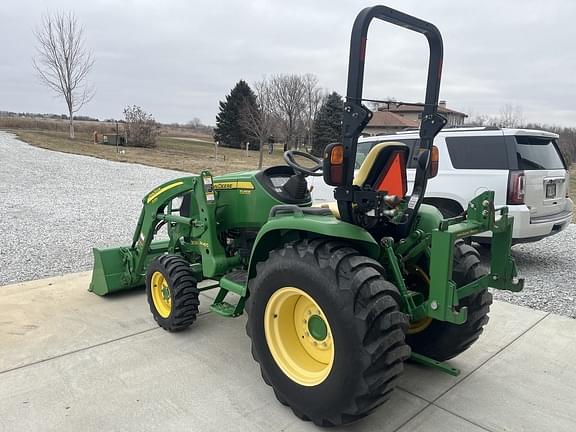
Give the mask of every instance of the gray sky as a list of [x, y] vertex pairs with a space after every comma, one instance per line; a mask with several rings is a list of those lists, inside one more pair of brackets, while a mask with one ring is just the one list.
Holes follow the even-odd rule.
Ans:
[[[344, 94], [351, 25], [358, 10], [375, 3], [366, 1], [274, 0], [181, 0], [177, 1], [139, 0], [52, 0], [48, 1], [4, 0], [0, 3], [0, 110], [65, 113], [65, 104], [37, 82], [31, 63], [35, 51], [32, 31], [45, 10], [74, 10], [85, 28], [87, 45], [94, 53], [96, 63], [90, 78], [97, 90], [96, 97], [79, 113], [102, 118], [120, 118], [125, 105], [138, 104], [162, 122], [186, 122], [195, 117], [214, 125], [218, 104], [241, 77], [251, 83], [266, 75], [283, 72], [316, 74], [323, 88]], [[526, 120], [576, 127], [576, 2], [572, 0], [442, 1], [388, 0], [385, 4], [434, 23], [443, 34], [445, 51], [441, 99], [447, 99], [449, 107], [472, 114], [496, 115], [504, 104], [520, 105]], [[369, 33], [364, 97], [381, 98], [393, 96], [400, 100], [419, 101], [423, 99], [428, 46], [421, 35], [378, 22]]]

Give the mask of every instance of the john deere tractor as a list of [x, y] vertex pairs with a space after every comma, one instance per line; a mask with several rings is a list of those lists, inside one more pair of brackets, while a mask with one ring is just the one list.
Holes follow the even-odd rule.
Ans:
[[[447, 122], [437, 111], [442, 63], [443, 46], [440, 32], [432, 24], [380, 5], [361, 10], [352, 29], [346, 101], [344, 106], [342, 143], [329, 144], [322, 159], [295, 150], [284, 153], [286, 165], [213, 177], [208, 171], [164, 183], [146, 195], [131, 245], [122, 248], [94, 249], [95, 263], [90, 290], [100, 296], [145, 285], [150, 311], [161, 328], [175, 332], [190, 326], [197, 317], [200, 291], [215, 288], [219, 289], [210, 310], [224, 317], [237, 317], [247, 312], [246, 330], [265, 382], [272, 387], [278, 400], [291, 408], [298, 417], [322, 426], [341, 425], [361, 418], [389, 399], [406, 361], [411, 360], [457, 375], [458, 371], [444, 362], [468, 349], [477, 340], [487, 322], [492, 297], [487, 287], [518, 292], [523, 287], [510, 254], [513, 221], [505, 208], [494, 209], [494, 192], [487, 191], [474, 198], [460, 216], [444, 220], [438, 209], [422, 203], [428, 179], [437, 173], [438, 154], [432, 140]], [[375, 18], [424, 34], [430, 49], [426, 94], [420, 129], [420, 148], [413, 155], [403, 143], [385, 142], [373, 147], [355, 174], [357, 139], [373, 114], [361, 103], [367, 30]], [[334, 203], [321, 207], [313, 206], [306, 177], [322, 175], [335, 188]], [[463, 240], [483, 232], [492, 232], [490, 271], [482, 271], [477, 251]], [[410, 157], [418, 161], [412, 192], [407, 191], [406, 164]], [[166, 226], [167, 236], [155, 238], [160, 227]]]

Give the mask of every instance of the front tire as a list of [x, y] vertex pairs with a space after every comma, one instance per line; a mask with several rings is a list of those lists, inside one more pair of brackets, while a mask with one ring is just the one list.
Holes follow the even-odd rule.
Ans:
[[171, 332], [179, 331], [188, 327], [195, 321], [199, 309], [199, 294], [196, 281], [191, 271], [189, 263], [182, 257], [178, 255], [162, 255], [151, 262], [147, 269], [146, 285], [147, 300], [154, 319], [164, 329]]
[[324, 240], [294, 242], [271, 252], [267, 260], [258, 264], [256, 277], [250, 281], [249, 288], [247, 334], [251, 338], [253, 358], [259, 363], [264, 381], [273, 387], [276, 396], [280, 402], [291, 407], [297, 416], [321, 426], [336, 426], [354, 421], [366, 415], [389, 398], [410, 351], [405, 342], [406, 317], [399, 309], [400, 296], [395, 286], [385, 280], [380, 264], [341, 243]]

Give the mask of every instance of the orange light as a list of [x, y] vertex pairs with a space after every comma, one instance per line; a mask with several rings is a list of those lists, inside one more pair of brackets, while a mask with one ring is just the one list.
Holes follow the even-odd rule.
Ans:
[[404, 197], [406, 193], [406, 179], [405, 175], [406, 171], [405, 162], [405, 154], [402, 152], [394, 152], [392, 161], [389, 165], [387, 170], [384, 174], [378, 185], [377, 190], [381, 192], [385, 192], [389, 195], [395, 195], [399, 197]]
[[330, 161], [331, 165], [342, 165], [344, 160], [344, 149], [343, 145], [336, 145], [334, 146], [333, 146], [330, 152]]
[[431, 154], [430, 173], [429, 178], [433, 178], [437, 176], [438, 172], [439, 162], [439, 152], [438, 147], [432, 145]]

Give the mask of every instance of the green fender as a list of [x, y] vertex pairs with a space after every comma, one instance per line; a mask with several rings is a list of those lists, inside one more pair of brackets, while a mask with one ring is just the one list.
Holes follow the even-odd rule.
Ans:
[[418, 216], [416, 226], [417, 229], [419, 229], [425, 233], [431, 233], [433, 230], [438, 229], [443, 219], [442, 213], [435, 207], [431, 205], [422, 204], [418, 211]]
[[345, 240], [365, 255], [378, 260], [380, 253], [380, 246], [367, 231], [355, 225], [340, 221], [331, 215], [314, 215], [296, 212], [288, 215], [280, 215], [270, 218], [259, 231], [253, 247], [248, 270], [249, 278], [255, 277], [257, 263], [266, 259], [271, 250], [276, 249], [289, 242], [305, 238], [313, 239], [314, 238], [325, 237], [337, 240]]

